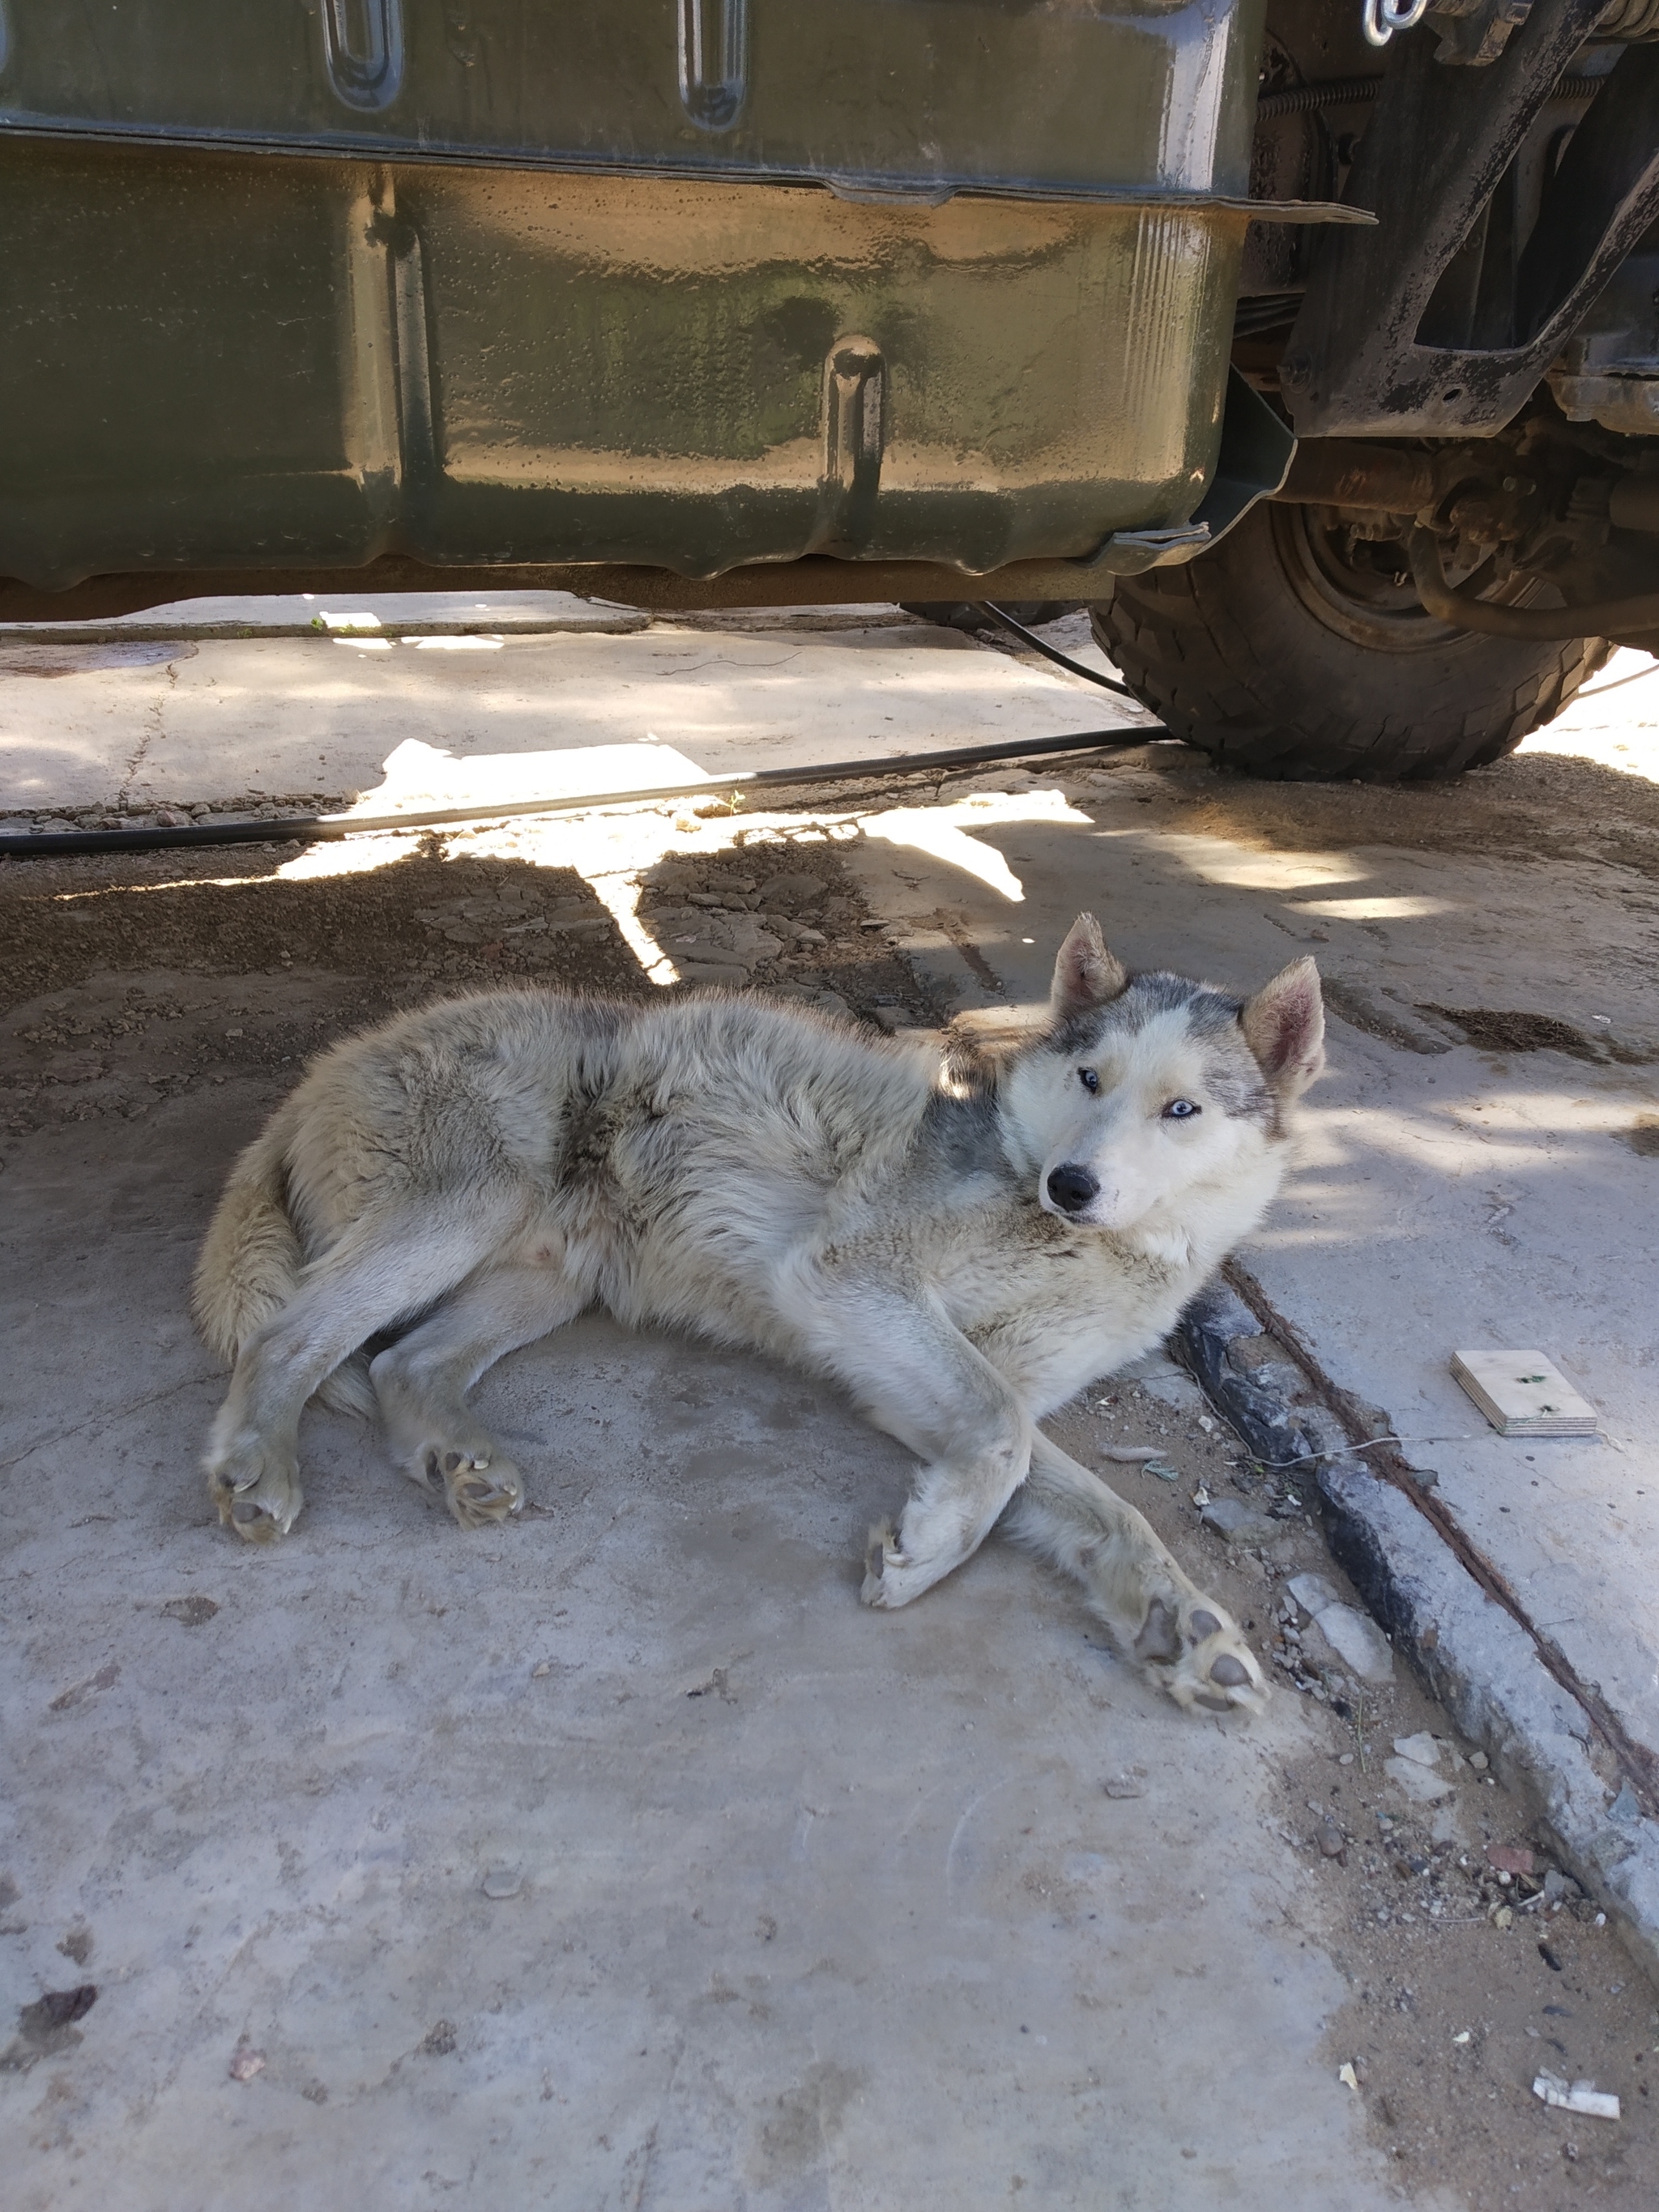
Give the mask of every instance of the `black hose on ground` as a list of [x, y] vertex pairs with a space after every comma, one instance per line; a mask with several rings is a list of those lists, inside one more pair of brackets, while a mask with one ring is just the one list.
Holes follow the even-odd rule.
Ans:
[[1049, 661], [1099, 687], [1139, 703], [1134, 693], [1126, 684], [1091, 669], [1050, 645], [992, 602], [975, 603], [985, 615]]
[[872, 780], [1063, 754], [1128, 748], [1174, 735], [1162, 724], [1153, 723], [1068, 735], [802, 767], [732, 772], [682, 786], [657, 786], [454, 808], [419, 810], [374, 817], [307, 816], [197, 823], [173, 827], [0, 834], [0, 860], [248, 844], [335, 842], [356, 835], [457, 824], [675, 799], [690, 801], [757, 789]]

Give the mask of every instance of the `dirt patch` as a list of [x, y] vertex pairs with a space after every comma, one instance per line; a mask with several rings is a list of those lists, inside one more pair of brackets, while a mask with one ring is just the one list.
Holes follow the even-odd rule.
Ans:
[[1461, 1009], [1427, 1005], [1419, 1010], [1455, 1024], [1469, 1043], [1479, 1048], [1498, 1053], [1519, 1053], [1553, 1050], [1600, 1065], [1608, 1055], [1601, 1045], [1569, 1024], [1555, 1018], [1515, 1011]]
[[1146, 763], [1188, 814], [1187, 826], [1277, 850], [1399, 848], [1495, 855], [1518, 861], [1585, 860], [1620, 865], [1650, 879], [1659, 879], [1659, 783], [1571, 756], [1529, 752], [1446, 781], [1419, 786], [1265, 783], [1200, 763], [1187, 747], [1155, 744], [1148, 747]]
[[[0, 876], [0, 1007], [12, 1011], [0, 1060], [0, 1131], [18, 1136], [46, 1124], [117, 1116], [135, 1121], [172, 1096], [259, 1071], [286, 1085], [318, 1049], [369, 1022], [432, 998], [513, 982], [641, 1000], [658, 989], [590, 883], [573, 869], [487, 856], [431, 838], [387, 865], [362, 873], [297, 879], [278, 872], [300, 850], [283, 844], [204, 854], [162, 853], [9, 863]], [[869, 916], [859, 886], [827, 839], [735, 843], [667, 852], [633, 879], [641, 918], [682, 969], [683, 985], [755, 988], [890, 1030], [939, 1018], [930, 995]]]
[[1626, 1131], [1620, 1133], [1620, 1139], [1638, 1157], [1659, 1158], [1659, 1116], [1642, 1115]]
[[1339, 977], [1322, 977], [1322, 992], [1325, 1005], [1348, 1024], [1400, 1048], [1424, 1055], [1441, 1054], [1451, 1049], [1448, 1042], [1420, 1026], [1357, 984]]
[[41, 2058], [61, 2055], [82, 2042], [83, 2037], [75, 2023], [84, 2018], [97, 2001], [99, 1991], [95, 1984], [84, 1984], [66, 1990], [49, 1991], [19, 2009], [17, 2034], [0, 2054], [0, 2073], [27, 2073]]
[[[1051, 1426], [1058, 1440], [1145, 1514], [1193, 1576], [1229, 1606], [1271, 1666], [1281, 1693], [1304, 1699], [1316, 1747], [1275, 1769], [1272, 1826], [1295, 1855], [1301, 1877], [1285, 1913], [1331, 1956], [1351, 1992], [1325, 2039], [1334, 2092], [1360, 2098], [1370, 2136], [1396, 2166], [1404, 2198], [1445, 2188], [1471, 2212], [1559, 2212], [1582, 2194], [1617, 2212], [1648, 2212], [1659, 2160], [1659, 2096], [1647, 2077], [1659, 2069], [1659, 2014], [1653, 1990], [1621, 1947], [1600, 1899], [1582, 1895], [1559, 1867], [1520, 1800], [1472, 1762], [1478, 1756], [1397, 1656], [1392, 1685], [1364, 1684], [1332, 1656], [1287, 1587], [1292, 1577], [1316, 1572], [1358, 1606], [1293, 1479], [1265, 1475], [1223, 1425], [1212, 1431], [1131, 1383], [1096, 1385]], [[1281, 1533], [1248, 1548], [1224, 1545], [1200, 1522], [1199, 1496], [1247, 1498]], [[1547, 2108], [1530, 2087], [1544, 2070], [1618, 2094], [1623, 2117], [1610, 2124]], [[1395, 1740], [1432, 1742], [1448, 1796], [1434, 1807], [1412, 1802], [1387, 1773]], [[1177, 1481], [1103, 1460], [1105, 1445], [1156, 1444]], [[1355, 2088], [1337, 2080], [1345, 2064], [1353, 2067]]]

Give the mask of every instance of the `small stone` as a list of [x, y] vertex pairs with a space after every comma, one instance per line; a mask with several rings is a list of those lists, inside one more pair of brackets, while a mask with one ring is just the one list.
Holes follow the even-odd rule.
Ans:
[[1387, 1639], [1371, 1618], [1345, 1604], [1327, 1605], [1316, 1617], [1316, 1626], [1338, 1657], [1364, 1680], [1376, 1684], [1393, 1679], [1393, 1654]]
[[773, 877], [764, 886], [766, 896], [785, 908], [811, 904], [826, 891], [827, 885], [823, 880], [805, 872], [787, 872]]
[[1430, 1769], [1438, 1768], [1442, 1747], [1429, 1731], [1420, 1731], [1411, 1736], [1394, 1740], [1394, 1751], [1401, 1757]]
[[251, 2081], [263, 2070], [266, 2063], [265, 2054], [261, 2051], [252, 2047], [244, 2037], [238, 2044], [231, 2057], [228, 2067], [229, 2078], [240, 2082]]
[[675, 963], [683, 982], [696, 988], [742, 988], [749, 981], [749, 969], [738, 963], [691, 960], [676, 957]]
[[1453, 1794], [1453, 1785], [1415, 1760], [1401, 1757], [1391, 1757], [1384, 1761], [1384, 1770], [1391, 1781], [1413, 1802], [1425, 1804], [1435, 1803]]
[[1497, 1844], [1487, 1845], [1486, 1855], [1488, 1863], [1503, 1877], [1523, 1876], [1530, 1880], [1535, 1874], [1535, 1857], [1531, 1849], [1524, 1845]]
[[1216, 1498], [1201, 1509], [1201, 1522], [1230, 1545], [1245, 1545], [1273, 1540], [1279, 1533], [1276, 1524], [1243, 1498]]
[[1317, 1840], [1322, 1855], [1328, 1858], [1337, 1859], [1341, 1857], [1346, 1847], [1346, 1840], [1341, 1832], [1332, 1822], [1325, 1821], [1318, 1831]]
[[1129, 1773], [1120, 1773], [1109, 1778], [1104, 1784], [1105, 1793], [1109, 1798], [1121, 1800], [1138, 1798], [1145, 1796], [1145, 1784], [1138, 1778]]
[[1316, 1574], [1304, 1573], [1291, 1577], [1285, 1585], [1291, 1595], [1304, 1610], [1316, 1617], [1328, 1607], [1342, 1602], [1340, 1594], [1328, 1580]]
[[512, 1863], [496, 1863], [485, 1871], [480, 1885], [483, 1895], [495, 1900], [504, 1900], [518, 1896], [523, 1886], [522, 1867]]
[[1468, 1764], [1478, 1772], [1485, 1773], [1489, 1766], [1488, 1756], [1484, 1752], [1477, 1751], [1470, 1754]]

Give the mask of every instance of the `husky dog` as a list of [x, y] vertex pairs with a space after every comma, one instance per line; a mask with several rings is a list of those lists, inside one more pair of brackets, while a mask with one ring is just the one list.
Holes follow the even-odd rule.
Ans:
[[873, 1607], [905, 1606], [971, 1555], [996, 1522], [1077, 1578], [1112, 1633], [1181, 1706], [1260, 1708], [1264, 1676], [1228, 1613], [1190, 1582], [1140, 1515], [1041, 1433], [1039, 1419], [1158, 1341], [1231, 1246], [1259, 1221], [1281, 1180], [1294, 1102], [1323, 1064], [1318, 974], [1303, 959], [1245, 1002], [1170, 974], [1127, 975], [1085, 915], [1060, 949], [1048, 1008], [1000, 1042], [870, 1037], [834, 1020], [754, 999], [715, 994], [641, 1006], [520, 990], [464, 998], [403, 1015], [323, 1054], [235, 1167], [203, 1249], [194, 1290], [199, 1326], [235, 1370], [205, 1461], [222, 1521], [256, 1544], [284, 1536], [301, 1511], [297, 1426], [312, 1395], [377, 1415], [404, 1468], [470, 1528], [520, 1511], [522, 1477], [467, 1411], [466, 1392], [491, 1364], [600, 1303], [625, 1324], [665, 1324], [763, 1351], [834, 1379], [922, 1462], [898, 1522], [872, 1532], [861, 1596]]

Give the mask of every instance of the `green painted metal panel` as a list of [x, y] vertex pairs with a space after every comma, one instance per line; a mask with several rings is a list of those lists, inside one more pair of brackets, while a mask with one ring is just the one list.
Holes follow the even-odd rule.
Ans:
[[1216, 454], [1236, 273], [1259, 6], [1093, 4], [1093, 0], [614, 0], [610, 7], [381, 0], [0, 0], [0, 572], [50, 589], [111, 571], [348, 566], [396, 552], [440, 563], [641, 562], [699, 576], [808, 555], [949, 562], [973, 573], [1033, 558], [1091, 559], [1117, 534], [1182, 525], [1200, 501]]
[[905, 193], [966, 189], [1088, 196], [1148, 188], [1238, 193], [1246, 189], [1261, 0], [2, 0], [10, 27], [9, 57], [0, 79], [0, 125], [230, 141], [261, 147], [768, 179], [827, 179]]

